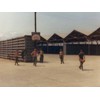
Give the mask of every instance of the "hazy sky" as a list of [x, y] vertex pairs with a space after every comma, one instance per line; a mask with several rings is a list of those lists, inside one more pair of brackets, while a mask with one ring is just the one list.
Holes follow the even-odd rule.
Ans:
[[[99, 27], [100, 27], [100, 13], [95, 12], [89, 13], [91, 12], [86, 13], [80, 12], [38, 12], [37, 15], [37, 31], [41, 32], [41, 35], [46, 35], [50, 34], [57, 33], [61, 35], [65, 33], [66, 36], [68, 34], [75, 29], [83, 33], [88, 34], [89, 34], [95, 30]], [[5, 39], [14, 37], [18, 36], [22, 36], [26, 34], [27, 36], [28, 34], [30, 35], [33, 30], [34, 32], [34, 13], [32, 12], [0, 12], [0, 39]]]

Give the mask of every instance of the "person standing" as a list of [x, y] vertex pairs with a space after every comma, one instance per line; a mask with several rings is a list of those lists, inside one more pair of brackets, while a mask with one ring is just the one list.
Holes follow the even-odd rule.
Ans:
[[79, 57], [80, 65], [79, 67], [82, 71], [83, 69], [83, 64], [85, 61], [85, 55], [83, 51], [84, 50], [80, 50]]
[[40, 62], [43, 63], [44, 59], [44, 54], [42, 50], [40, 50]]
[[18, 63], [19, 51], [17, 49], [15, 52], [15, 66], [17, 63], [17, 67], [19, 64]]
[[27, 50], [25, 49], [21, 51], [23, 52], [21, 54], [23, 61], [27, 60], [25, 58], [27, 55]]
[[38, 54], [37, 49], [34, 49], [31, 54], [31, 55], [33, 58], [33, 65], [36, 66], [37, 64], [37, 56]]
[[64, 54], [62, 50], [60, 50], [59, 55], [59, 57], [62, 65], [62, 62], [64, 65]]

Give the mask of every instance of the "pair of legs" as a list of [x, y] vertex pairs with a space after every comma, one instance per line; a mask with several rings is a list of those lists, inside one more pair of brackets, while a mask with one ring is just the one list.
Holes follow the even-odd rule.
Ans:
[[18, 62], [18, 57], [16, 57], [15, 60], [15, 66], [16, 64], [19, 65]]
[[42, 54], [40, 57], [40, 62], [43, 63], [44, 56]]
[[80, 65], [79, 67], [82, 71], [83, 69], [83, 63], [85, 62], [81, 61], [80, 60]]
[[37, 57], [33, 57], [33, 65], [36, 66], [37, 64]]
[[62, 56], [60, 57], [61, 65], [63, 63], [64, 65], [64, 58]]

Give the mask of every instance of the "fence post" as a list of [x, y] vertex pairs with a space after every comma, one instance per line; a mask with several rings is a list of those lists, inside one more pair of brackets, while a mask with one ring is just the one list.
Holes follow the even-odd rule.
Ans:
[[63, 41], [63, 50], [65, 56], [67, 53], [66, 44], [67, 43]]

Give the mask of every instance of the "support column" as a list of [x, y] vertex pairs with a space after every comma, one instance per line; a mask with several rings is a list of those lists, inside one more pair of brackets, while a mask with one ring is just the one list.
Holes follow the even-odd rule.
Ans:
[[34, 21], [35, 27], [35, 32], [37, 32], [37, 24], [36, 20], [37, 22], [36, 16], [37, 18], [36, 14], [37, 14], [35, 11], [34, 15], [34, 19], [35, 23]]
[[67, 42], [63, 42], [63, 50], [65, 56], [67, 54], [66, 43]]

